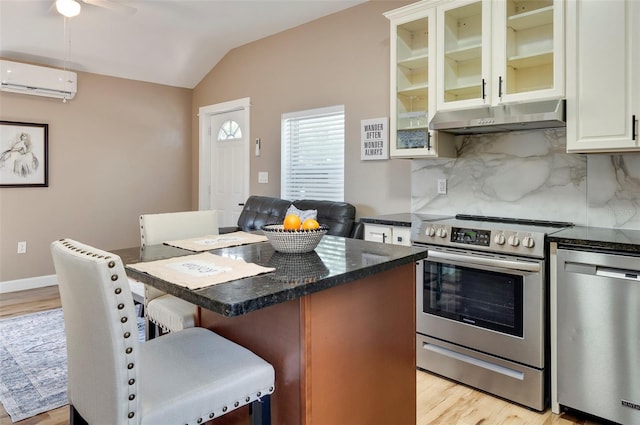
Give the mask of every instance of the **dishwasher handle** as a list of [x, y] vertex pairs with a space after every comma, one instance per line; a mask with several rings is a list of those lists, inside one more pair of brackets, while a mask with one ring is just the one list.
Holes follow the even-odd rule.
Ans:
[[600, 267], [596, 267], [596, 275], [606, 277], [634, 281], [640, 283], [640, 272], [636, 271], [612, 268]]
[[565, 272], [584, 274], [592, 275], [610, 278], [620, 279], [638, 282], [640, 283], [640, 271], [628, 269], [617, 268], [574, 262], [565, 262]]

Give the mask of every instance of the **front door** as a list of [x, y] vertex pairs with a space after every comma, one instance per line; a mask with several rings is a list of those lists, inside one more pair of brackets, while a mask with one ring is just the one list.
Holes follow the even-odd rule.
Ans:
[[249, 98], [200, 108], [200, 125], [201, 129], [200, 146], [199, 209], [213, 209], [219, 211], [219, 227], [235, 226], [244, 203], [248, 196], [249, 190]]

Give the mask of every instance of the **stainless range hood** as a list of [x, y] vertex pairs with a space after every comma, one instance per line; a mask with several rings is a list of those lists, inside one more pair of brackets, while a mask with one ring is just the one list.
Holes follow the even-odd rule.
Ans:
[[491, 133], [535, 129], [566, 127], [565, 108], [565, 99], [554, 100], [508, 104], [489, 107], [482, 107], [464, 110], [446, 111], [437, 112], [429, 124], [429, 129], [456, 134], [468, 134]]

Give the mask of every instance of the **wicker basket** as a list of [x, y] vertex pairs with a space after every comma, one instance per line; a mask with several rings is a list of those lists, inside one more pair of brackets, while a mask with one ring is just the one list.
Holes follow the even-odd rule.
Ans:
[[261, 228], [269, 241], [276, 251], [284, 253], [306, 253], [314, 250], [322, 238], [328, 232], [328, 227], [323, 225], [314, 230], [302, 230], [296, 231], [284, 230], [283, 225], [266, 225]]

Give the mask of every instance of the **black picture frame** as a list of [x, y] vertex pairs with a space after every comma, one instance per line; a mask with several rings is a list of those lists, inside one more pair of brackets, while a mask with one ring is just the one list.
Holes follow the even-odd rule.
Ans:
[[48, 124], [7, 121], [0, 121], [0, 188], [29, 187], [48, 187]]

